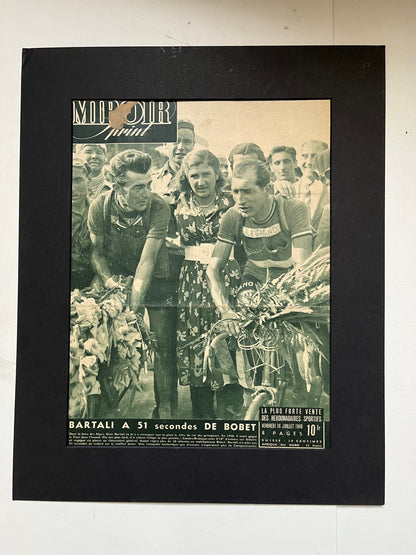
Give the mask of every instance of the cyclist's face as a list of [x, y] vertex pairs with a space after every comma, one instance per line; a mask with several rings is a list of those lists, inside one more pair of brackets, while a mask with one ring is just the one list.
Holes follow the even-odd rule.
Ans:
[[215, 190], [216, 180], [218, 176], [212, 167], [206, 164], [200, 164], [190, 168], [187, 175], [189, 183], [195, 195], [201, 198], [209, 198], [215, 195]]
[[145, 174], [134, 172], [129, 170], [125, 172], [123, 185], [118, 187], [117, 191], [120, 203], [125, 210], [132, 210], [140, 212], [146, 210], [152, 194], [150, 190], [152, 179], [149, 171]]
[[235, 204], [235, 209], [245, 217], [250, 217], [256, 219], [261, 219], [269, 204], [269, 191], [268, 187], [261, 188], [256, 183], [256, 176], [254, 170], [250, 170], [241, 178], [232, 177], [232, 181], [231, 190]]

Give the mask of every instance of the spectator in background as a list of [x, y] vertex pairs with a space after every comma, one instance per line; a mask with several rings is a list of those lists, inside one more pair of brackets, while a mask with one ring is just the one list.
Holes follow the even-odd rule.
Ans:
[[299, 181], [296, 177], [297, 159], [294, 147], [280, 146], [273, 147], [269, 156], [269, 162], [271, 170], [276, 177], [276, 181], [274, 185], [274, 190], [275, 194], [279, 193], [285, 198], [296, 198], [306, 203], [309, 209], [313, 233], [315, 236], [322, 213], [322, 208], [328, 201], [328, 192], [327, 188], [320, 180], [316, 180], [313, 173], [312, 163], [317, 153], [322, 151], [327, 147], [326, 143], [319, 141], [312, 140], [304, 143], [301, 148], [301, 167], [303, 174]]
[[309, 206], [312, 228], [315, 236], [321, 219], [323, 207], [329, 202], [329, 197], [328, 188], [318, 179], [316, 179], [313, 171], [313, 162], [318, 153], [328, 149], [328, 145], [322, 141], [316, 140], [312, 140], [304, 143], [301, 148], [300, 157], [301, 161], [300, 165], [303, 175], [299, 182], [299, 186], [297, 198], [305, 202]]
[[300, 157], [301, 162], [300, 166], [305, 182], [308, 178], [310, 181], [314, 181], [313, 168], [313, 161], [316, 155], [324, 150], [328, 149], [328, 146], [325, 142], [317, 140], [308, 140], [301, 146]]
[[224, 183], [223, 190], [228, 191], [230, 191], [230, 183], [229, 176], [228, 161], [226, 157], [224, 156], [218, 156], [220, 171], [224, 179]]
[[176, 204], [179, 189], [178, 180], [175, 179], [181, 166], [185, 156], [194, 149], [195, 141], [195, 133], [193, 123], [187, 120], [182, 119], [178, 121], [177, 142], [169, 145], [169, 159], [161, 169], [153, 176], [152, 187], [152, 191], [161, 196], [169, 205]]
[[184, 157], [194, 149], [195, 143], [195, 132], [193, 123], [188, 120], [180, 119], [177, 124], [177, 142], [169, 145], [169, 159], [161, 169], [153, 176], [152, 183], [152, 191], [162, 197], [170, 207], [171, 213], [168, 229], [168, 235], [166, 243], [168, 250], [170, 270], [170, 276], [173, 294], [172, 301], [172, 321], [176, 321], [176, 314], [175, 310], [176, 302], [176, 295], [178, 284], [180, 270], [183, 259], [183, 255], [182, 251], [179, 247], [179, 240], [174, 213], [179, 195], [179, 173]]
[[320, 152], [327, 149], [328, 145], [322, 141], [313, 140], [307, 141], [302, 145], [300, 152], [300, 167], [303, 174], [299, 181], [298, 198], [306, 203], [309, 207], [311, 218], [312, 228], [315, 234], [318, 228], [322, 213], [322, 208], [328, 201], [328, 189], [319, 179], [315, 179], [313, 171], [313, 162], [316, 155]]
[[264, 154], [260, 147], [254, 143], [242, 143], [235, 146], [231, 151], [228, 158], [231, 173], [233, 173], [234, 168], [243, 161], [250, 159], [258, 160], [262, 162], [267, 162]]
[[90, 203], [98, 196], [102, 193], [111, 189], [111, 184], [106, 179], [104, 172], [104, 166], [106, 162], [107, 154], [107, 147], [103, 144], [78, 144], [76, 147], [76, 155], [83, 158], [87, 163], [90, 169], [90, 176], [88, 190], [88, 199]]
[[[182, 244], [185, 249], [185, 258], [183, 262], [179, 281], [177, 335], [178, 352], [177, 361], [180, 385], [190, 386], [193, 418], [214, 418], [214, 390], [217, 390], [217, 417], [222, 417], [219, 413], [223, 389], [229, 389], [231, 382], [228, 376], [215, 378], [211, 375], [204, 375], [203, 358], [198, 347], [190, 345], [195, 339], [208, 332], [212, 324], [220, 318], [211, 297], [206, 278], [206, 268], [215, 245], [221, 218], [232, 205], [230, 195], [223, 190], [224, 180], [220, 171], [218, 158], [207, 150], [197, 150], [185, 156], [180, 177], [181, 192], [175, 213]], [[221, 276], [224, 288], [231, 298], [235, 297], [239, 283], [240, 272], [237, 262], [233, 259], [228, 262]], [[240, 405], [242, 401], [242, 391], [237, 391], [236, 395], [241, 397]], [[224, 388], [225, 381], [230, 384]]]
[[87, 223], [88, 215], [88, 185], [90, 172], [90, 168], [83, 158], [73, 157], [72, 166], [72, 216], [71, 239], [71, 289], [82, 289], [90, 285], [94, 277], [94, 271], [91, 262], [91, 255], [92, 247]]
[[330, 149], [325, 149], [316, 155], [313, 160], [312, 166], [312, 170], [313, 176], [315, 180], [319, 180], [325, 185], [329, 188], [330, 184]]
[[[161, 169], [153, 175], [152, 184], [152, 191], [162, 197], [169, 206], [170, 214], [166, 244], [168, 255], [170, 288], [171, 294], [167, 309], [169, 313], [169, 325], [165, 332], [169, 337], [168, 341], [171, 346], [170, 352], [172, 359], [169, 364], [175, 365], [175, 379], [177, 384], [176, 357], [176, 330], [179, 276], [184, 258], [174, 213], [176, 208], [180, 192], [179, 175], [183, 160], [187, 154], [193, 151], [195, 144], [195, 130], [194, 125], [191, 121], [184, 119], [179, 119], [177, 123], [177, 142], [168, 145], [169, 151], [169, 156], [167, 161]], [[177, 391], [175, 391], [176, 398], [177, 400]]]
[[282, 145], [273, 147], [269, 155], [268, 160], [271, 172], [275, 179], [274, 188], [274, 192], [275, 194], [279, 192], [286, 198], [291, 198], [296, 197], [296, 186], [294, 185], [298, 180], [296, 176], [297, 161], [296, 160], [296, 151], [293, 147]]
[[327, 198], [323, 194], [320, 208], [321, 212], [321, 216], [317, 228], [317, 234], [314, 241], [314, 250], [318, 247], [329, 247], [330, 243], [330, 201], [329, 197], [330, 181], [330, 150], [326, 149], [315, 156], [312, 163], [314, 176], [316, 180], [320, 180], [328, 190]]
[[[326, 250], [330, 248], [330, 200], [329, 196], [330, 182], [330, 149], [325, 149], [314, 156], [312, 162], [312, 171], [315, 182], [322, 182], [328, 194], [321, 196], [320, 211], [320, 217], [317, 226], [317, 232], [314, 239], [313, 250], [320, 249], [319, 254], [323, 254]], [[324, 390], [321, 395], [329, 400], [329, 362], [330, 358], [329, 337], [329, 329], [325, 326], [321, 326], [315, 330], [321, 342], [323, 356], [321, 362]]]

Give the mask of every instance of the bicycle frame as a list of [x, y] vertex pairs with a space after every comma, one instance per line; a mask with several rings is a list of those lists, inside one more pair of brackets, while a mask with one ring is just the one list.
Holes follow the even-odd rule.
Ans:
[[252, 400], [246, 412], [244, 420], [256, 420], [258, 417], [258, 411], [261, 406], [280, 406], [284, 396], [286, 384], [284, 365], [278, 365], [278, 354], [276, 350], [265, 350], [263, 359], [261, 384], [256, 386], [252, 395]]
[[[239, 349], [242, 351], [250, 351], [255, 352], [258, 356], [260, 364], [250, 365], [252, 371], [258, 368], [262, 368], [261, 384], [253, 387], [252, 400], [247, 409], [244, 419], [251, 420], [258, 418], [258, 413], [253, 416], [257, 411], [260, 406], [279, 406], [282, 402], [284, 395], [286, 384], [286, 377], [284, 364], [278, 365], [278, 354], [276, 348], [272, 347], [266, 349], [262, 349], [257, 346], [255, 349]], [[229, 350], [226, 353], [219, 345], [224, 345], [224, 341], [230, 334], [223, 332], [211, 339], [209, 336], [204, 352], [204, 372], [214, 367], [214, 357], [223, 368], [229, 368], [229, 374], [237, 376], [238, 372], [234, 372], [235, 368]], [[244, 364], [248, 361], [244, 354], [240, 364]]]

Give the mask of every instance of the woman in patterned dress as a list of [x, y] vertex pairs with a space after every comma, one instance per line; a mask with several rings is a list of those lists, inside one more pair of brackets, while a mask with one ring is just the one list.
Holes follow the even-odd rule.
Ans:
[[[182, 265], [179, 282], [178, 295], [177, 346], [177, 358], [179, 383], [184, 386], [190, 386], [193, 419], [214, 418], [214, 391], [219, 386], [218, 382], [214, 382], [209, 375], [205, 377], [203, 369], [203, 353], [192, 345], [187, 346], [209, 330], [212, 324], [220, 318], [210, 295], [206, 278], [206, 270], [214, 246], [216, 242], [221, 217], [233, 204], [229, 194], [223, 191], [224, 179], [220, 171], [219, 160], [209, 150], [198, 150], [190, 153], [183, 159], [179, 181], [181, 190], [175, 214], [182, 245], [185, 249], [185, 258]], [[224, 271], [224, 281], [231, 298], [235, 298], [240, 280], [240, 270], [236, 260], [230, 260]]]

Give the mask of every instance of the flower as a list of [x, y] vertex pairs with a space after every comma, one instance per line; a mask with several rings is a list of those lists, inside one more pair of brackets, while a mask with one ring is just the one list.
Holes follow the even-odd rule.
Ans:
[[199, 334], [198, 333], [199, 331], [197, 326], [193, 326], [190, 330], [190, 335], [194, 337]]
[[179, 330], [177, 330], [177, 341], [181, 342], [185, 342], [187, 336], [186, 331], [182, 332]]

